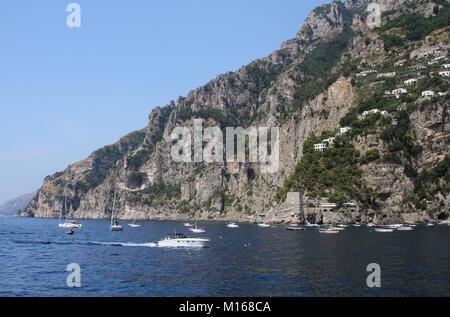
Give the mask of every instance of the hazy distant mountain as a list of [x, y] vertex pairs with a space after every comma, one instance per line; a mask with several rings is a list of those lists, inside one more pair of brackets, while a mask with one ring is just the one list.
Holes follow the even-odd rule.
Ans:
[[16, 214], [18, 210], [23, 210], [28, 204], [37, 192], [33, 192], [33, 193], [26, 194], [8, 201], [2, 205], [0, 207], [0, 215], [4, 215], [11, 216]]

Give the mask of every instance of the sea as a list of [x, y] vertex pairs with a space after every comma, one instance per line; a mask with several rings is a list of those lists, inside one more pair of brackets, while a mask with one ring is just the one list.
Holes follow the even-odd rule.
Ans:
[[[95, 220], [80, 220], [83, 228], [75, 230], [74, 235], [66, 235], [67, 229], [59, 228], [57, 219], [44, 219], [4, 217], [0, 219], [0, 296], [5, 297], [124, 297], [253, 297], [392, 296], [450, 296], [450, 225], [436, 225], [430, 228], [420, 224], [412, 231], [396, 231], [392, 233], [378, 233], [368, 226], [355, 227], [350, 226], [337, 234], [320, 234], [316, 228], [308, 228], [304, 231], [287, 231], [285, 224], [264, 228], [251, 224], [240, 224], [238, 229], [227, 228], [225, 222], [198, 222], [207, 232], [200, 235], [189, 233], [181, 222], [161, 221], [144, 221], [139, 228], [131, 228], [126, 221], [120, 221], [125, 227], [123, 232], [109, 232], [109, 221]], [[174, 232], [211, 239], [206, 248], [182, 248], [178, 249], [158, 247], [157, 242], [166, 235]], [[367, 281], [379, 281], [379, 286]]]

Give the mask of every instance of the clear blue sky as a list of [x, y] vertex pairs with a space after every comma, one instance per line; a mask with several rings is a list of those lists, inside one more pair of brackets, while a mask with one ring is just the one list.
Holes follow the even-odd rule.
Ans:
[[64, 169], [69, 165], [86, 157], [97, 148], [113, 143], [123, 135], [146, 126], [148, 116], [153, 107], [166, 104], [215, 78], [218, 74], [233, 71], [257, 58], [263, 57], [278, 49], [283, 41], [293, 38], [311, 10], [320, 4], [331, 2], [324, 0], [301, 1], [297, 0], [229, 0], [225, 1], [187, 0], [152, 1], [148, 0], [79, 0], [82, 18], [80, 29], [69, 29], [66, 24], [66, 6], [73, 1], [55, 0], [1, 0], [0, 7], [0, 203], [40, 187], [44, 177]]

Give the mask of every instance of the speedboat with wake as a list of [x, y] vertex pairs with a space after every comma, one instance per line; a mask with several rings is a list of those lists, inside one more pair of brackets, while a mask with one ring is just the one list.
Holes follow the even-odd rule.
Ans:
[[205, 247], [208, 242], [210, 241], [209, 239], [199, 238], [190, 238], [181, 233], [177, 233], [169, 235], [160, 241], [158, 242], [158, 246], [161, 247]]

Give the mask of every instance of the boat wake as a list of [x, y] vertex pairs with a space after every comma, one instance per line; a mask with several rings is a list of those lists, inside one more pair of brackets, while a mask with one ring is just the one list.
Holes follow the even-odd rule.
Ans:
[[94, 241], [84, 242], [70, 242], [48, 241], [33, 241], [17, 240], [13, 240], [14, 243], [23, 244], [36, 244], [53, 245], [51, 244], [58, 245], [96, 245], [126, 247], [155, 247], [159, 246], [155, 243], [148, 242], [146, 243], [122, 242], [98, 242]]
[[89, 242], [89, 244], [97, 245], [112, 246], [134, 247], [156, 247], [159, 246], [155, 243], [136, 243], [118, 242]]

